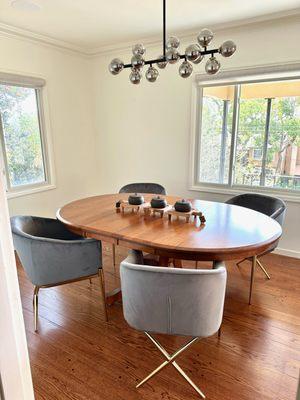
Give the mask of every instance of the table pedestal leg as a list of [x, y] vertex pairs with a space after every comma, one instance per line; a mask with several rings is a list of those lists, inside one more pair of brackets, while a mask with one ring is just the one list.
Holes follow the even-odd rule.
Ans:
[[182, 260], [178, 259], [173, 259], [173, 264], [175, 268], [182, 268]]
[[159, 256], [159, 266], [167, 267], [169, 266], [170, 258], [165, 256]]
[[122, 300], [122, 293], [120, 288], [117, 288], [113, 290], [106, 294], [106, 303], [109, 307], [110, 306], [117, 302], [121, 302]]
[[[106, 294], [106, 303], [109, 307], [110, 306], [117, 302], [121, 302], [122, 300], [122, 293], [120, 288], [117, 288], [112, 291]], [[174, 266], [176, 268], [182, 268], [182, 260], [178, 259], [175, 259], [164, 256], [160, 256], [159, 259], [159, 266], [163, 266], [168, 267], [172, 262]]]
[[172, 262], [174, 266], [176, 268], [182, 268], [182, 260], [178, 259], [171, 258], [164, 256], [160, 256], [159, 259], [159, 266], [161, 266], [168, 267]]

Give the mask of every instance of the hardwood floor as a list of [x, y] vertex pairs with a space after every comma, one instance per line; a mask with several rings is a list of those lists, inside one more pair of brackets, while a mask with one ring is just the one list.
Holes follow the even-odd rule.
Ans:
[[[168, 367], [140, 389], [135, 389], [136, 383], [143, 378], [161, 363], [162, 357], [143, 333], [131, 329], [124, 320], [120, 303], [109, 307], [109, 323], [105, 323], [100, 297], [99, 281], [95, 279], [91, 286], [89, 280], [49, 289], [41, 289], [39, 299], [39, 333], [34, 333], [33, 326], [32, 297], [33, 287], [26, 277], [22, 268], [18, 265], [19, 278], [36, 400], [77, 400], [81, 399], [96, 400], [179, 400], [200, 398], [172, 367]], [[269, 254], [262, 259], [271, 274], [271, 281], [267, 280], [261, 271], [257, 270], [252, 306], [247, 305], [250, 273], [250, 263], [244, 262], [239, 269], [234, 263], [228, 263], [228, 283], [221, 339], [216, 336], [198, 342], [179, 358], [178, 362], [206, 394], [207, 399], [238, 400], [295, 400], [300, 364], [300, 260]], [[107, 291], [119, 285], [118, 274], [114, 273], [110, 251], [111, 247], [104, 246], [104, 268]], [[163, 336], [158, 338], [169, 351], [173, 351], [187, 339]], [[117, 258], [120, 262], [126, 255], [126, 250], [117, 246]], [[193, 267], [192, 263], [187, 262], [183, 265]], [[199, 267], [209, 264], [199, 262]]]

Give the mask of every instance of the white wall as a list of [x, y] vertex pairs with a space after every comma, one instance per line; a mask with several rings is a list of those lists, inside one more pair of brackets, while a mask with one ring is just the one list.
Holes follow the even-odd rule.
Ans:
[[[128, 69], [115, 77], [109, 74], [107, 67], [111, 59], [117, 56], [129, 61], [131, 49], [92, 58], [88, 58], [65, 51], [23, 40], [0, 36], [1, 70], [46, 77], [55, 161], [57, 188], [53, 190], [9, 200], [10, 214], [32, 214], [53, 216], [58, 207], [74, 199], [92, 194], [114, 192], [127, 182], [140, 181], [156, 181], [165, 185], [169, 193], [220, 201], [224, 201], [228, 196], [188, 191], [189, 172], [190, 118], [192, 78], [185, 80], [178, 76], [178, 65], [170, 66], [163, 70], [157, 83], [151, 84], [144, 80], [138, 87], [128, 83]], [[300, 34], [300, 17], [292, 17], [217, 32], [215, 39], [217, 45], [229, 37], [236, 41], [239, 49], [232, 59], [222, 59], [223, 69], [300, 61], [300, 50], [297, 39]], [[300, 244], [298, 228], [300, 224], [300, 204], [289, 202], [285, 231], [279, 247], [288, 250], [290, 255], [300, 255]], [[146, 57], [155, 57], [161, 53], [161, 48], [149, 48]], [[203, 72], [204, 65], [195, 66], [195, 72]]]
[[91, 60], [80, 55], [76, 55], [66, 51], [61, 51], [49, 46], [37, 44], [24, 40], [0, 36], [1, 71], [13, 72], [35, 76], [43, 76], [46, 80], [46, 93], [48, 98], [56, 177], [56, 189], [9, 200], [10, 214], [25, 214], [54, 216], [56, 209], [71, 200], [93, 193], [95, 181], [94, 177], [96, 153], [95, 144], [94, 123], [91, 108], [92, 101]]
[[[188, 191], [189, 170], [190, 120], [192, 79], [184, 80], [178, 76], [178, 64], [168, 67], [160, 73], [159, 83], [150, 84], [145, 80], [138, 86], [131, 85], [128, 80], [129, 71], [125, 70], [119, 75], [114, 77], [109, 74], [107, 67], [111, 59], [117, 56], [128, 62], [130, 57], [130, 48], [122, 53], [117, 52], [99, 57], [94, 62], [95, 102], [99, 176], [103, 192], [115, 192], [124, 183], [136, 181], [156, 181], [165, 185], [169, 193], [220, 201], [226, 200], [229, 196]], [[233, 39], [239, 46], [234, 58], [222, 59], [223, 71], [227, 68], [244, 67], [300, 61], [300, 50], [297, 38], [300, 36], [300, 17], [294, 17], [250, 25], [240, 28], [235, 28], [217, 33], [214, 41], [217, 45], [226, 39]], [[289, 202], [284, 234], [279, 248], [288, 249], [290, 255], [300, 256], [300, 204]], [[161, 55], [161, 48], [148, 50], [147, 57]], [[204, 65], [194, 67], [195, 72], [203, 72]]]

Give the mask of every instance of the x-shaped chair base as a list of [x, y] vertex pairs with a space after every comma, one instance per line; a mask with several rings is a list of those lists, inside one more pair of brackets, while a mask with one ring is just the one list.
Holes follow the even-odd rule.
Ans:
[[177, 363], [175, 360], [177, 357], [199, 339], [198, 336], [192, 339], [186, 344], [178, 350], [172, 355], [167, 352], [158, 341], [147, 332], [145, 332], [146, 335], [160, 351], [164, 355], [166, 360], [150, 374], [137, 385], [136, 388], [140, 387], [164, 368], [168, 365], [171, 364], [180, 374], [194, 389], [204, 400], [205, 396], [203, 393], [187, 375]]

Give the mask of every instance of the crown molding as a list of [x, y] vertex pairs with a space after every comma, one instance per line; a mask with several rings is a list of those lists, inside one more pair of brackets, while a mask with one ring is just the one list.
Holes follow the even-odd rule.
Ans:
[[[262, 15], [262, 16], [239, 20], [233, 21], [227, 23], [213, 24], [209, 24], [209, 28], [218, 33], [228, 29], [235, 28], [244, 27], [247, 25], [251, 25], [260, 24], [264, 22], [268, 22], [275, 20], [288, 19], [294, 17], [300, 17], [300, 8], [269, 14]], [[111, 53], [125, 51], [131, 48], [133, 44], [133, 41], [128, 41], [124, 42], [120, 42], [117, 44], [105, 44], [95, 48], [86, 50], [86, 54], [93, 56], [109, 55]], [[193, 30], [175, 31], [171, 33], [179, 36], [182, 41], [194, 40], [198, 34], [200, 32], [194, 29]], [[140, 38], [139, 41], [148, 47], [157, 47], [161, 45], [162, 41], [161, 36], [157, 35], [150, 37], [144, 38]]]
[[46, 35], [44, 35], [27, 30], [10, 25], [5, 24], [0, 22], [0, 35], [3, 36], [29, 41], [33, 43], [36, 43], [56, 48], [64, 51], [68, 51], [79, 54], [84, 55], [89, 55], [88, 51], [83, 47], [78, 46], [74, 44], [61, 40], [56, 39]]
[[[91, 48], [76, 45], [67, 41], [59, 40], [49, 36], [33, 32], [32, 31], [5, 24], [0, 22], [0, 35], [12, 38], [15, 38], [40, 44], [50, 47], [88, 57], [93, 57], [105, 55], [112, 53], [125, 51], [131, 48], [133, 41], [120, 42], [116, 44], [107, 43], [97, 47]], [[217, 32], [221, 32], [233, 28], [245, 27], [247, 25], [259, 24], [265, 22], [296, 17], [300, 17], [300, 8], [290, 10], [276, 13], [268, 14], [257, 17], [234, 21], [221, 24], [209, 24], [210, 28]], [[141, 38], [138, 40], [148, 47], [156, 47], [160, 46], [162, 41], [160, 35], [156, 35], [151, 37]], [[172, 32], [179, 36], [183, 41], [192, 39], [194, 40], [198, 32], [194, 29], [192, 30], [178, 31]]]

